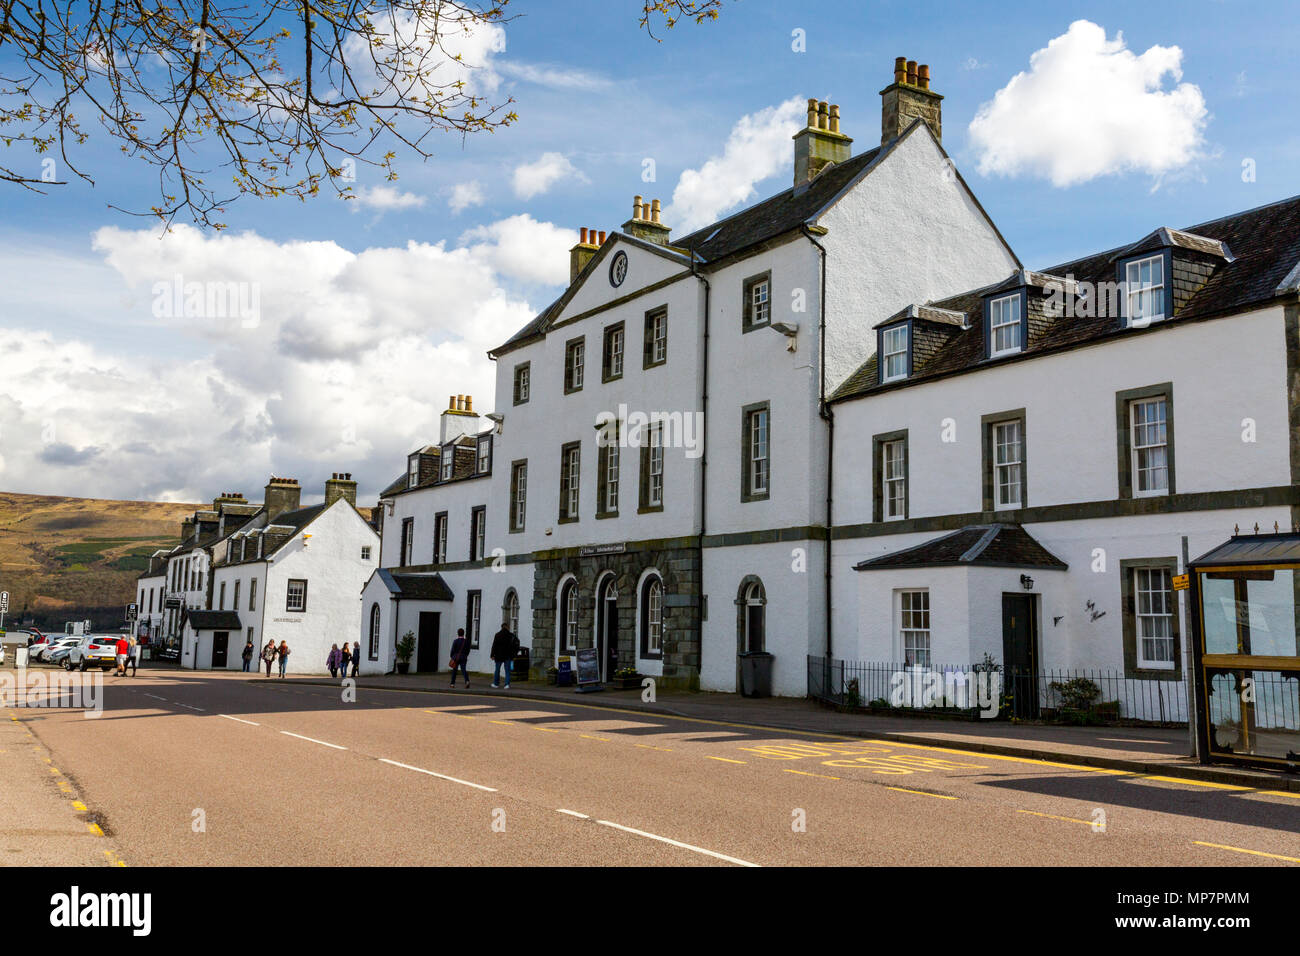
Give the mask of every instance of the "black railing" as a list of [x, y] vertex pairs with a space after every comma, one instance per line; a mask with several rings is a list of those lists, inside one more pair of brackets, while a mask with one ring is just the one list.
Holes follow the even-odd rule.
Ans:
[[1121, 672], [1099, 669], [1066, 669], [1032, 670], [989, 665], [914, 664], [847, 661], [808, 656], [808, 696], [844, 709], [906, 713], [924, 712], [969, 717], [996, 717], [1084, 724], [1140, 723], [1186, 725], [1188, 718], [1187, 681], [1129, 678]]

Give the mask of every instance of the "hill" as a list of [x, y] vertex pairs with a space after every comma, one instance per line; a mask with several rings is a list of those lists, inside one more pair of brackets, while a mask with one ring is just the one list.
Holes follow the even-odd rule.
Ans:
[[44, 629], [62, 630], [63, 621], [90, 618], [97, 627], [115, 627], [121, 623], [124, 606], [132, 600], [136, 577], [147, 565], [147, 557], [160, 547], [171, 547], [178, 541], [182, 519], [203, 505], [176, 503], [73, 498], [0, 492], [0, 590], [8, 590], [10, 598], [6, 626], [18, 626], [20, 614]]

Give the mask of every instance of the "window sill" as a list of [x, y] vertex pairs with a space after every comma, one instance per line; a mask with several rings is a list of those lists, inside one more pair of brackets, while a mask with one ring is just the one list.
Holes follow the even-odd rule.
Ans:
[[529, 400], [527, 398], [520, 400], [516, 398], [513, 402], [513, 406], [519, 406], [525, 404], [527, 404]]
[[579, 386], [575, 387], [565, 386], [564, 390], [564, 394], [567, 395], [579, 392], [583, 390], [583, 386]]
[[637, 513], [638, 514], [658, 513], [664, 510], [663, 505], [656, 505], [652, 506], [642, 506], [638, 508]]
[[666, 365], [666, 359], [655, 361], [643, 362], [643, 369], [646, 370], [661, 366]]
[[558, 524], [564, 524], [575, 523], [579, 521], [579, 517], [560, 517], [556, 520]]
[[758, 502], [770, 500], [770, 491], [766, 492], [750, 494], [743, 492], [740, 499], [742, 503]]
[[617, 374], [602, 375], [601, 384], [607, 384], [612, 382], [621, 380], [623, 377], [623, 373], [621, 372]]
[[522, 525], [519, 527], [512, 527], [508, 529], [508, 533], [512, 534], [516, 534], [523, 533], [525, 529]]
[[610, 511], [606, 512], [596, 512], [595, 518], [598, 520], [613, 518], [617, 518], [619, 515], [619, 511]]
[[742, 324], [742, 334], [747, 334], [750, 332], [765, 328], [770, 328], [771, 324], [770, 320], [761, 323], [749, 324]]

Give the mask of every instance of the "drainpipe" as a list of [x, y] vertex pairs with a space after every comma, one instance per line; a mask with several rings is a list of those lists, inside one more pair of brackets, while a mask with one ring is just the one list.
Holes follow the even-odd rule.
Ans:
[[704, 285], [702, 360], [701, 409], [703, 426], [700, 481], [700, 520], [698, 540], [700, 559], [699, 606], [697, 610], [697, 629], [698, 657], [697, 675], [702, 675], [703, 667], [704, 631], [704, 603], [706, 592], [704, 587], [703, 560], [704, 541], [707, 525], [707, 474], [708, 456], [707, 447], [709, 384], [710, 306], [711, 288], [709, 281], [698, 271], [695, 251], [690, 250], [691, 273]]
[[826, 422], [828, 444], [827, 449], [825, 519], [826, 534], [825, 547], [824, 590], [826, 641], [825, 656], [828, 668], [833, 651], [832, 628], [832, 563], [834, 426], [833, 410], [826, 398], [826, 250], [806, 222], [801, 229], [810, 242], [818, 249], [820, 257], [819, 310], [819, 416]]

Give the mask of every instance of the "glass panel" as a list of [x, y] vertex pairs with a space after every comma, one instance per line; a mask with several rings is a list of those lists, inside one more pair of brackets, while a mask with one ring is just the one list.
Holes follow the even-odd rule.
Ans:
[[1242, 571], [1235, 577], [1211, 577], [1209, 571], [1200, 574], [1203, 608], [1204, 649], [1207, 654], [1249, 654], [1267, 656], [1300, 656], [1296, 619], [1297, 608], [1295, 572], [1286, 568], [1270, 571]]
[[1300, 671], [1209, 671], [1210, 750], [1222, 753], [1292, 759], [1300, 743]]

